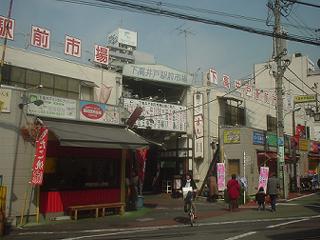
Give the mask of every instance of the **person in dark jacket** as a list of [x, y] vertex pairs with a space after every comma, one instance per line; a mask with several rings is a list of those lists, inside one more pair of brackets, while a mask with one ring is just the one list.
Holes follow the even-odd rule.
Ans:
[[271, 211], [274, 212], [276, 211], [276, 201], [278, 193], [279, 186], [280, 188], [279, 182], [277, 178], [274, 173], [271, 173], [269, 178], [268, 181], [267, 187], [267, 191], [270, 197], [271, 205]]
[[257, 193], [256, 194], [255, 198], [257, 203], [258, 203], [258, 210], [259, 212], [262, 208], [263, 212], [265, 209], [265, 199], [266, 195], [263, 187], [260, 187]]

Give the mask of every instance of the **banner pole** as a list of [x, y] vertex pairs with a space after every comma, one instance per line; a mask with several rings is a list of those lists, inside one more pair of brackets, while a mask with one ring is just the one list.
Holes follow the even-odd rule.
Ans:
[[37, 190], [36, 193], [37, 194], [36, 199], [36, 222], [39, 223], [40, 214], [40, 210], [39, 206], [40, 202], [40, 185], [37, 185], [36, 190]]
[[24, 215], [26, 207], [29, 189], [29, 183], [28, 185], [25, 192], [24, 197], [24, 202], [23, 207], [21, 213], [20, 221], [20, 225], [24, 224], [23, 223]]

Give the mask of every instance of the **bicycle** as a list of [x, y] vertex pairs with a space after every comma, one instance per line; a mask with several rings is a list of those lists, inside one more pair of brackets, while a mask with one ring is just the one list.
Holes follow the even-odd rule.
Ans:
[[186, 197], [184, 197], [185, 207], [185, 212], [187, 212], [189, 221], [191, 226], [193, 227], [195, 222], [195, 209], [193, 203], [193, 192], [192, 188], [190, 189], [183, 189], [183, 192], [186, 193], [182, 195]]

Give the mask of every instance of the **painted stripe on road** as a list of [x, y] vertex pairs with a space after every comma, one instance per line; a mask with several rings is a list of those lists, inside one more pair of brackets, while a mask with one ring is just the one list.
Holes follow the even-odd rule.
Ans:
[[296, 220], [288, 222], [282, 223], [276, 225], [272, 225], [265, 227], [269, 229], [271, 228], [274, 228], [287, 225], [294, 223], [305, 221], [310, 220], [310, 218], [306, 218], [304, 219]]
[[316, 194], [314, 193], [310, 193], [312, 194], [307, 194], [302, 196], [293, 198], [288, 200], [285, 200], [288, 202], [303, 198], [308, 197]]
[[229, 238], [225, 239], [226, 240], [235, 240], [245, 237], [252, 235], [258, 232], [249, 232], [247, 233], [246, 233], [239, 235]]

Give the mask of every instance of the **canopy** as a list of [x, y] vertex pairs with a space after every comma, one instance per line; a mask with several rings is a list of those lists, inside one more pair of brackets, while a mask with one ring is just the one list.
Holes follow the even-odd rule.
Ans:
[[93, 148], [125, 149], [135, 149], [149, 145], [142, 137], [130, 130], [122, 126], [113, 126], [107, 125], [72, 121], [74, 122], [60, 121], [44, 121], [44, 123], [55, 135], [58, 139], [61, 146], [63, 146]]

